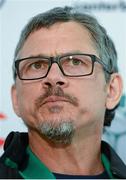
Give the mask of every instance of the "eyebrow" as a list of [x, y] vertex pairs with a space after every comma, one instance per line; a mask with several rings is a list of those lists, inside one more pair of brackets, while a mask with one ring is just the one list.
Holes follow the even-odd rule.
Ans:
[[72, 54], [85, 53], [79, 50], [73, 50], [75, 51], [70, 51], [65, 53], [61, 53], [54, 56], [49, 56], [46, 54], [44, 54], [40, 53], [42, 54], [30, 55], [26, 57], [20, 57], [17, 59], [16, 60], [30, 58], [36, 58], [45, 57], [46, 58], [58, 56], [63, 56], [67, 55]]

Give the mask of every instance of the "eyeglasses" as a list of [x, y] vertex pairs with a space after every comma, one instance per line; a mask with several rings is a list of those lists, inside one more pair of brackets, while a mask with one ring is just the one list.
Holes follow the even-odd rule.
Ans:
[[85, 54], [79, 53], [81, 54], [69, 54], [60, 56], [52, 57], [41, 56], [33, 57], [29, 57], [21, 59], [17, 59], [15, 62], [15, 71], [19, 78], [19, 79], [24, 80], [35, 80], [43, 78], [45, 78], [48, 74], [53, 63], [57, 63], [63, 75], [71, 77], [75, 77], [88, 76], [92, 74], [94, 69], [94, 63], [96, 62], [102, 65], [103, 68], [107, 73], [112, 74], [111, 68], [108, 68], [106, 64], [104, 62], [94, 55], [90, 54]]

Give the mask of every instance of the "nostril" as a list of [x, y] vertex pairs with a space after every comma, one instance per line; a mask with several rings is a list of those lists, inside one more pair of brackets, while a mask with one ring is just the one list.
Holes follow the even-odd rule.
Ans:
[[46, 87], [51, 88], [55, 86], [63, 86], [65, 83], [62, 81], [58, 81], [54, 83], [55, 82], [50, 82], [46, 81], [45, 83], [44, 81], [44, 87], [48, 88]]
[[60, 81], [59, 80], [56, 84], [56, 85], [60, 85], [60, 86], [64, 85], [64, 82]]
[[51, 87], [52, 86], [50, 82], [45, 82], [45, 85], [49, 87]]

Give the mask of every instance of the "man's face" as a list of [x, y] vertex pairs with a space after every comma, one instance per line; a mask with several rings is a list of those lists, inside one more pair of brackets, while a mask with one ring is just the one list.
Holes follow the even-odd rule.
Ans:
[[[17, 77], [15, 86], [13, 86], [12, 91], [12, 98], [15, 111], [17, 115], [21, 117], [28, 126], [30, 128], [36, 129], [38, 132], [43, 126], [47, 131], [49, 123], [55, 128], [59, 126], [60, 131], [66, 129], [67, 124], [70, 128], [72, 127], [74, 129], [75, 133], [87, 131], [88, 132], [92, 131], [92, 133], [96, 132], [98, 129], [99, 133], [103, 123], [106, 106], [106, 83], [103, 71], [101, 65], [97, 63], [95, 63], [94, 71], [92, 75], [88, 76], [80, 77], [72, 77], [64, 76], [56, 63], [53, 63], [51, 68], [48, 74], [45, 78], [37, 80], [21, 80]], [[88, 31], [75, 22], [67, 22], [65, 23], [57, 23], [49, 28], [43, 28], [31, 34], [26, 41], [22, 49], [19, 54], [20, 59], [25, 57], [42, 55], [51, 56], [55, 56], [70, 53], [78, 52], [92, 54], [99, 56], [95, 48], [94, 44]]]

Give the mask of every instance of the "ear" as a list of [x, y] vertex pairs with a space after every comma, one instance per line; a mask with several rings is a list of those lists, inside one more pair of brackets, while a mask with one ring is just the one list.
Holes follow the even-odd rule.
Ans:
[[111, 78], [108, 84], [107, 91], [107, 95], [106, 108], [111, 110], [112, 109], [119, 103], [122, 93], [123, 86], [122, 84], [122, 80], [121, 76], [117, 73], [115, 73], [111, 75]]
[[11, 95], [13, 108], [15, 112], [17, 115], [18, 116], [20, 117], [19, 105], [17, 92], [15, 83], [11, 88]]

